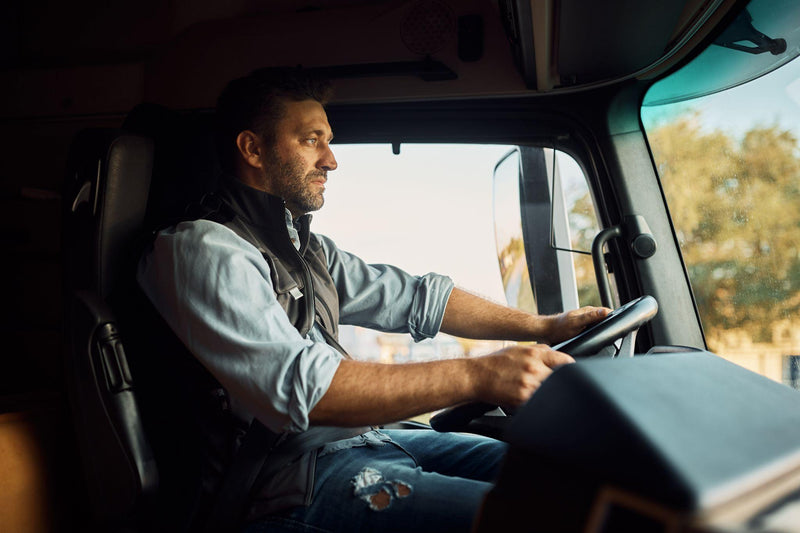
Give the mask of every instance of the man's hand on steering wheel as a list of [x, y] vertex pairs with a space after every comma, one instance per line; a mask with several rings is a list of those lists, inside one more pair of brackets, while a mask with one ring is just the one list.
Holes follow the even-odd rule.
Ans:
[[[478, 384], [483, 384], [478, 390], [480, 399], [506, 407], [516, 407], [524, 403], [557, 366], [574, 362], [570, 355], [554, 350], [545, 344], [519, 345], [507, 347], [484, 358], [476, 358]], [[572, 338], [590, 326], [600, 321], [611, 312], [609, 308], [588, 306], [548, 317], [548, 330], [545, 338], [548, 342], [553, 343]]]
[[573, 357], [541, 344], [531, 345], [516, 345], [507, 347], [488, 355], [471, 359], [475, 389], [480, 400], [506, 407], [516, 407], [524, 403], [557, 366], [574, 362]]
[[[633, 339], [637, 330], [656, 315], [659, 306], [653, 296], [643, 296], [626, 303], [611, 313], [607, 308], [587, 307], [550, 317], [549, 341], [556, 343], [559, 338], [570, 335], [569, 330], [577, 331], [568, 341], [559, 343], [551, 348], [545, 345], [518, 346], [530, 350], [531, 368], [538, 368], [533, 374], [533, 381], [522, 380], [526, 385], [519, 389], [516, 397], [502, 398], [478, 393], [478, 401], [457, 405], [439, 412], [431, 420], [431, 426], [438, 431], [472, 431], [502, 439], [504, 425], [495, 424], [474, 426], [470, 423], [501, 404], [512, 406], [528, 392], [532, 394], [557, 365], [573, 361], [573, 357], [590, 357], [619, 339], [623, 339], [623, 348], [627, 343], [630, 352], [629, 356], [633, 355]], [[500, 351], [485, 357], [484, 362], [500, 355]]]
[[600, 321], [608, 315], [611, 311], [608, 307], [600, 307], [586, 306], [581, 308], [564, 312], [559, 314], [548, 317], [549, 323], [547, 331], [542, 342], [552, 345], [574, 337], [590, 326]]

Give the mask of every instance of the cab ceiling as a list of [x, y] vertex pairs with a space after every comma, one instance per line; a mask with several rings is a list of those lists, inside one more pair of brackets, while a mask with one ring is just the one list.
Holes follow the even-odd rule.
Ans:
[[[516, 95], [528, 95], [581, 89], [632, 77], [650, 77], [676, 61], [704, 36], [709, 24], [737, 2], [730, 0], [375, 0], [322, 0], [303, 2], [284, 0], [138, 0], [134, 1], [76, 0], [72, 2], [6, 0], [0, 8], [0, 68], [3, 78], [65, 68], [133, 65], [139, 70], [144, 98], [180, 107], [207, 107], [226, 80], [265, 65], [294, 65], [323, 68], [342, 78], [337, 86], [338, 100], [349, 101]], [[433, 65], [451, 74], [427, 76], [419, 71]]]

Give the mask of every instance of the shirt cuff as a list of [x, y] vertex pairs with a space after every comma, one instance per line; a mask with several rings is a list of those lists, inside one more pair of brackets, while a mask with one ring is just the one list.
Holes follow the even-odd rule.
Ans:
[[433, 337], [439, 332], [448, 300], [454, 286], [453, 282], [449, 277], [433, 273], [429, 273], [418, 278], [419, 282], [412, 302], [409, 320], [409, 332], [414, 340], [418, 342], [427, 338]]
[[[316, 342], [300, 354], [296, 361], [290, 378], [287, 409], [290, 421], [281, 429], [293, 433], [299, 433], [307, 430], [309, 426], [309, 414], [327, 391], [343, 357], [338, 351], [323, 343]], [[316, 379], [309, 379], [308, 376], [316, 376]]]

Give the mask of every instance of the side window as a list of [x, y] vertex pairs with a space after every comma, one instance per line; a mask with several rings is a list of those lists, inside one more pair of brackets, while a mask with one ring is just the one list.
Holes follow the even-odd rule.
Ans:
[[[451, 277], [457, 286], [503, 304], [505, 299], [495, 252], [492, 212], [492, 172], [496, 163], [512, 147], [495, 145], [401, 144], [396, 154], [390, 144], [335, 144], [333, 149], [339, 165], [337, 171], [329, 173], [324, 207], [313, 215], [312, 231], [331, 237], [339, 248], [357, 255], [369, 263], [383, 263], [395, 265], [414, 275], [436, 272]], [[386, 362], [403, 362], [485, 354], [503, 347], [503, 342], [462, 339], [442, 334], [416, 344], [408, 334], [382, 333], [359, 327], [343, 326], [340, 333], [340, 342], [357, 358]]]
[[[542, 313], [551, 313], [598, 301], [591, 256], [570, 250], [589, 251], [598, 223], [587, 184], [579, 165], [565, 153], [548, 149], [502, 145], [447, 145], [401, 144], [397, 154], [390, 144], [334, 145], [333, 149], [340, 167], [329, 175], [324, 208], [314, 214], [313, 231], [331, 237], [337, 246], [371, 263], [391, 263], [416, 276], [434, 272], [450, 276], [457, 286], [502, 304]], [[403, 362], [488, 353], [502, 347], [504, 343], [458, 339], [443, 334], [416, 344], [409, 335], [384, 333], [356, 327], [342, 327], [340, 342], [358, 358], [387, 362]], [[549, 200], [555, 195], [557, 206]]]
[[[596, 274], [591, 254], [593, 240], [600, 231], [600, 225], [592, 195], [583, 170], [575, 159], [565, 152], [555, 151], [553, 163], [555, 169], [554, 204], [558, 209], [554, 209], [554, 215], [562, 208], [566, 217], [555, 217], [556, 221], [566, 219], [568, 241], [557, 232], [560, 224], [555, 223], [553, 242], [562, 254], [568, 249], [575, 274], [579, 306], [591, 305], [600, 306], [601, 302], [596, 280]], [[612, 297], [616, 298], [616, 294], [613, 290], [613, 274], [608, 279], [612, 287]]]
[[497, 252], [507, 303], [518, 308], [541, 313], [555, 313], [585, 305], [599, 305], [600, 301], [593, 264], [590, 253], [593, 239], [600, 229], [592, 197], [582, 169], [572, 157], [562, 151], [537, 147], [517, 147], [508, 153], [496, 166], [494, 174], [494, 205]]
[[506, 305], [530, 312], [538, 312], [527, 262], [520, 209], [520, 173], [521, 163], [519, 150], [515, 148], [502, 158], [496, 167], [494, 173], [493, 208], [495, 231], [495, 241], [498, 261]]
[[[786, 54], [757, 54], [713, 45], [682, 71], [656, 84], [647, 95], [641, 116], [686, 265], [709, 349], [740, 365], [800, 390], [800, 318], [800, 153], [800, 61]], [[749, 7], [754, 27], [775, 38], [797, 35], [797, 21], [774, 15], [771, 2], [753, 1]], [[711, 84], [731, 79], [731, 75], [748, 76], [742, 83], [731, 82], [715, 91]]]

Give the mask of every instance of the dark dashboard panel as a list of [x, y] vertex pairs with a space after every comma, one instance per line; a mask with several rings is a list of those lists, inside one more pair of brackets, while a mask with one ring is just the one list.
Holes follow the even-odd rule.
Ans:
[[537, 501], [536, 515], [541, 515], [545, 524], [600, 522], [614, 509], [623, 509], [662, 523], [661, 518], [700, 528], [743, 524], [800, 487], [800, 392], [757, 375], [706, 351], [641, 356], [630, 359], [593, 359], [559, 368], [518, 413], [506, 436], [512, 451], [484, 516], [487, 523], [493, 519], [492, 498], [496, 504], [510, 494], [527, 494], [526, 502]]

